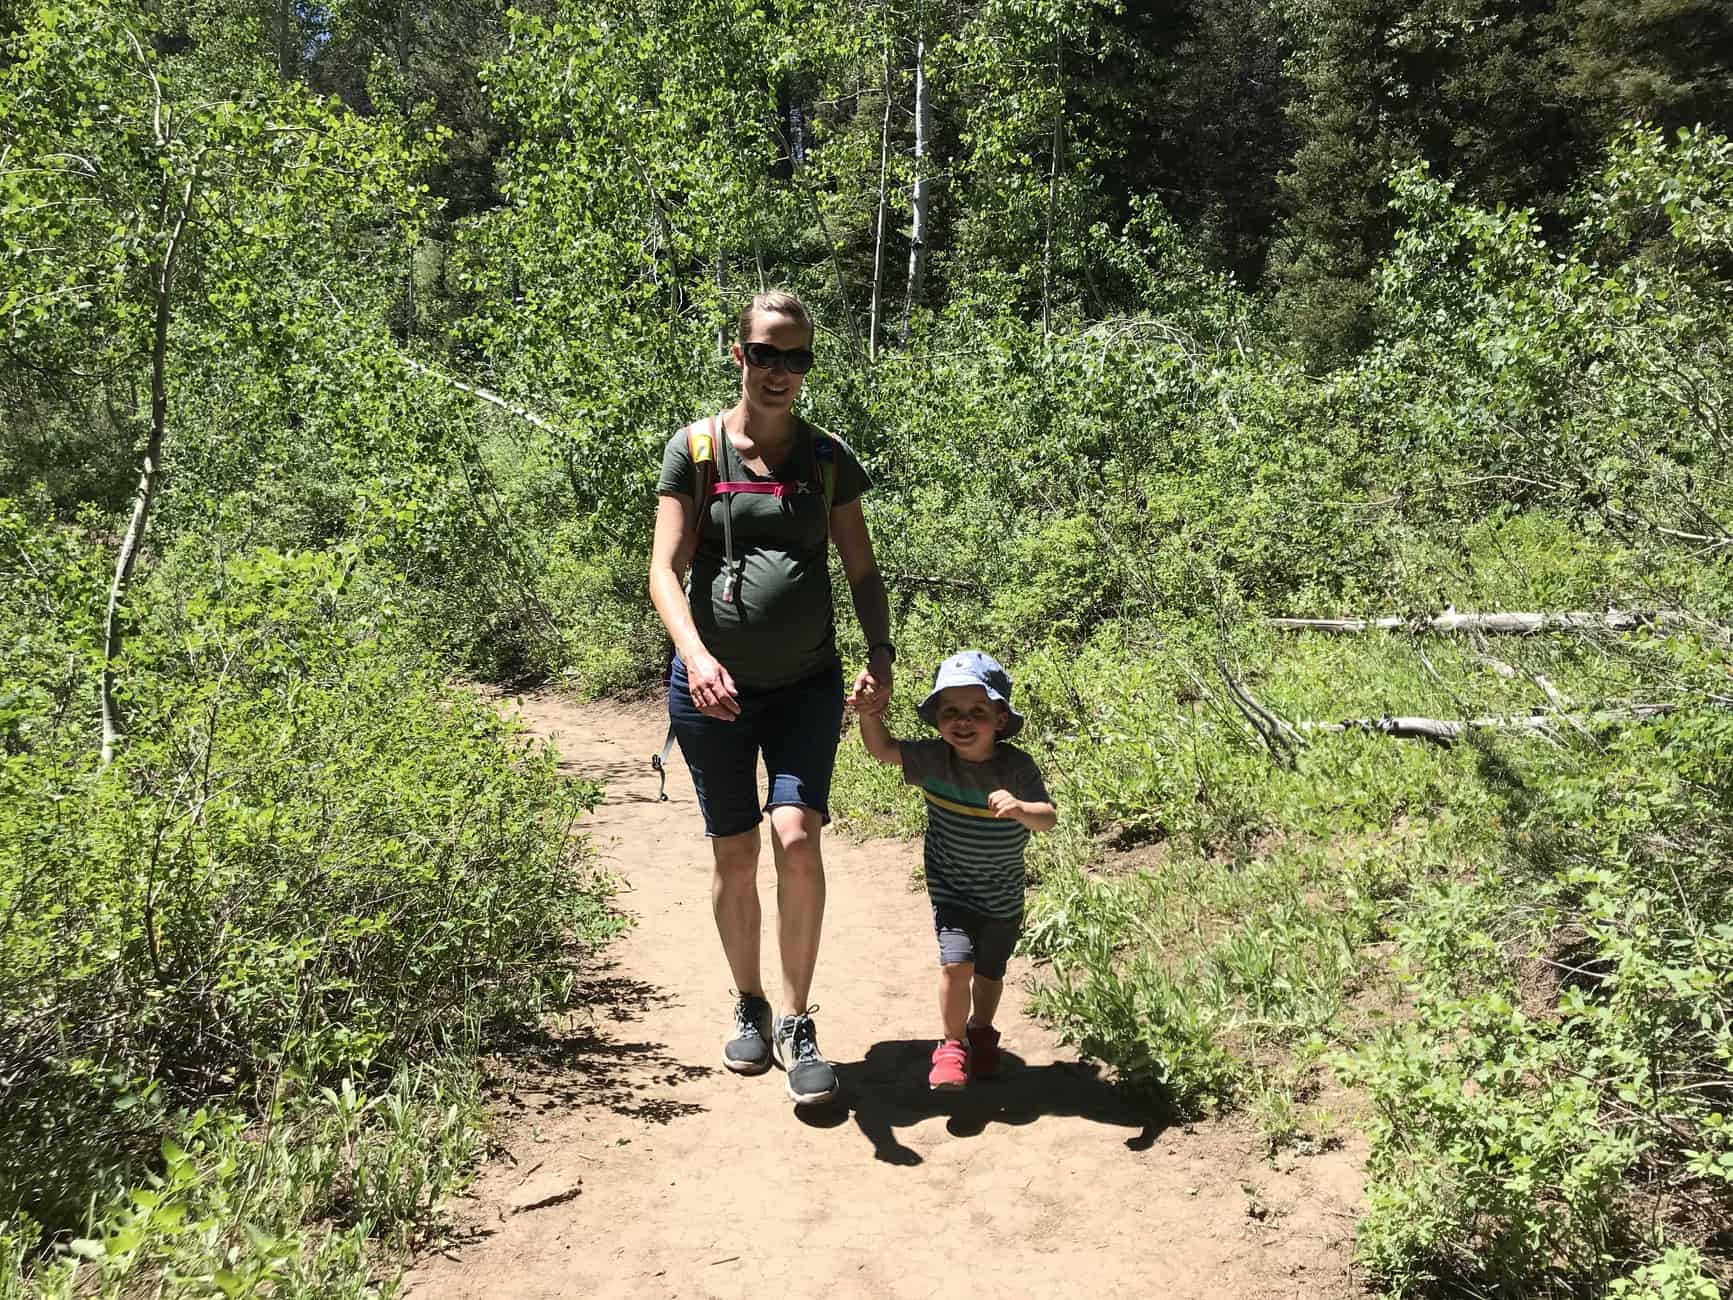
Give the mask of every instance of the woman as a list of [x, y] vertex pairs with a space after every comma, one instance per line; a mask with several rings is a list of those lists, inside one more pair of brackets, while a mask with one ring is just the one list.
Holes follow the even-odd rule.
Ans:
[[[798, 1104], [826, 1102], [837, 1094], [836, 1073], [818, 1050], [809, 997], [822, 926], [825, 888], [820, 842], [844, 704], [828, 566], [828, 544], [836, 546], [870, 655], [849, 697], [878, 707], [890, 696], [895, 650], [889, 639], [888, 606], [859, 499], [870, 483], [850, 449], [795, 416], [792, 408], [812, 361], [813, 324], [803, 304], [789, 293], [759, 293], [740, 314], [732, 355], [742, 377], [738, 403], [669, 439], [663, 459], [650, 567], [651, 598], [676, 648], [668, 690], [672, 726], [690, 770], [713, 850], [713, 912], [738, 996], [723, 1062], [737, 1074], [762, 1074], [774, 1058], [785, 1070], [788, 1095]], [[772, 1018], [760, 971], [759, 824], [768, 813], [775, 868], [785, 1014]], [[760, 754], [769, 775], [769, 792], [761, 802], [756, 775]]]

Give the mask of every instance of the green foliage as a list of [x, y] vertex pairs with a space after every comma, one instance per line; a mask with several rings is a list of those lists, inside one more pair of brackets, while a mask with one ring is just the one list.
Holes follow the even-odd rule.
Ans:
[[[1368, 1048], [1347, 1071], [1375, 1100], [1373, 1209], [1361, 1245], [1371, 1268], [1403, 1289], [1437, 1276], [1477, 1275], [1527, 1290], [1558, 1274], [1597, 1277], [1634, 1247], [1659, 1250], [1667, 1233], [1724, 1221], [1733, 1205], [1733, 1165], [1723, 1113], [1733, 1076], [1733, 900], [1720, 868], [1729, 830], [1725, 773], [1733, 731], [1724, 718], [1668, 721], [1608, 738], [1608, 764], [1587, 773], [1556, 763], [1528, 773], [1533, 806], [1510, 831], [1517, 861], [1486, 868], [1473, 884], [1439, 891], [1400, 929], [1416, 1011], [1414, 1022]], [[1632, 1194], [1634, 1186], [1659, 1176], [1673, 1182], [1662, 1214]], [[1539, 870], [1538, 889], [1517, 893], [1520, 875]]]
[[[1727, 153], [1715, 136], [1633, 131], [1579, 196], [1573, 242], [1549, 247], [1533, 214], [1471, 207], [1419, 170], [1397, 179], [1402, 228], [1378, 281], [1386, 334], [1356, 364], [1314, 381], [1209, 329], [1210, 296], [1179, 299], [1193, 323], [1102, 326], [1040, 348], [998, 323], [979, 351], [881, 362], [873, 398], [894, 421], [892, 485], [870, 499], [891, 568], [956, 584], [905, 588], [897, 605], [905, 673], [971, 641], [1006, 653], [1065, 823], [1133, 851], [1124, 868], [1102, 874], [1084, 835], [1041, 864], [1025, 945], [1042, 964], [1036, 1007], [1125, 1081], [1186, 1113], [1245, 1102], [1275, 1146], [1324, 1140], [1294, 1098], [1326, 1051], [1371, 1102], [1372, 1180], [1359, 1250], [1373, 1277], [1394, 1293], [1695, 1293], [1726, 1277], [1728, 952], [1726, 634], [1710, 620], [1647, 635], [1484, 640], [1410, 635], [1277, 640], [1251, 622], [1256, 613], [1436, 612], [1445, 596], [1462, 608], [1685, 608], [1724, 621], [1731, 606], [1724, 552]], [[1312, 731], [1293, 765], [1274, 765], [1224, 696], [1216, 656], [1276, 715], [1319, 723], [1399, 714], [1492, 719], [1572, 707], [1585, 719], [1542, 735], [1493, 729], [1447, 751], [1365, 730]], [[857, 818], [905, 815], [894, 789], [843, 764], [840, 802]], [[1103, 243], [1155, 288], [1166, 251], [1160, 237]], [[1680, 711], [1635, 727], [1615, 716], [1625, 703], [1666, 703]]]
[[[92, 493], [104, 506], [121, 506], [120, 485], [137, 474], [129, 453], [157, 417], [169, 421], [171, 461], [182, 451], [181, 429], [213, 426], [224, 435], [184, 441], [199, 463], [194, 476], [206, 492], [220, 495], [279, 451], [289, 393], [323, 373], [328, 355], [353, 344], [343, 314], [374, 307], [395, 224], [414, 225], [418, 203], [410, 178], [416, 152], [389, 124], [363, 122], [291, 85], [209, 85], [210, 69], [155, 53], [150, 13], [123, 2], [70, 11], [48, 5], [27, 9], [10, 45], [0, 88], [9, 162], [0, 181], [0, 316], [4, 316], [5, 389], [16, 394], [22, 416], [0, 440], [0, 484], [12, 492], [41, 476], [58, 486], [67, 512]], [[153, 361], [160, 352], [164, 393], [222, 393], [227, 409], [181, 425], [178, 402], [159, 413], [151, 405]], [[101, 433], [62, 444], [67, 424]], [[338, 282], [348, 298], [332, 304]]]
[[1572, 190], [1605, 138], [1628, 118], [1727, 129], [1725, 108], [1711, 106], [1709, 87], [1726, 74], [1727, 19], [1699, 5], [1590, 3], [1574, 6], [1545, 3], [1438, 0], [1417, 6], [1378, 0], [1348, 0], [1324, 5], [1276, 5], [1290, 16], [1292, 49], [1289, 68], [1298, 89], [1287, 107], [1298, 141], [1279, 179], [1289, 210], [1273, 246], [1272, 276], [1280, 310], [1310, 358], [1321, 363], [1356, 354], [1372, 343], [1384, 307], [1370, 290], [1368, 274], [1389, 250], [1400, 223], [1387, 204], [1386, 182], [1394, 167], [1419, 163], [1447, 177], [1482, 208], [1527, 210], [1557, 235]]
[[87, 1235], [72, 1239], [32, 1280], [32, 1295], [125, 1297], [156, 1278], [170, 1296], [239, 1296], [374, 1297], [382, 1292], [367, 1276], [380, 1244], [405, 1247], [433, 1228], [442, 1203], [458, 1189], [484, 1153], [486, 1135], [475, 1075], [463, 1061], [444, 1061], [434, 1069], [402, 1070], [372, 1089], [358, 1089], [352, 1080], [274, 1099], [261, 1129], [249, 1134], [238, 1116], [200, 1111], [181, 1117], [160, 1148], [160, 1163], [144, 1182], [99, 1207]]
[[1733, 124], [1728, 118], [1730, 60], [1733, 56], [1733, 24], [1725, 10], [1704, 0], [1626, 0], [1585, 0], [1570, 49], [1571, 88], [1591, 102], [1600, 117], [1613, 123], [1633, 117], [1667, 128], [1706, 126], [1725, 133]]
[[[1159, 865], [1110, 879], [1065, 870], [1049, 875], [1030, 904], [1025, 949], [1050, 963], [1034, 1005], [1085, 1050], [1111, 1063], [1126, 1082], [1184, 1113], [1208, 1112], [1255, 1092], [1268, 1097], [1274, 1090], [1282, 1056], [1291, 1050], [1310, 1055], [1354, 1013], [1354, 995], [1367, 983], [1369, 963], [1362, 950], [1382, 933], [1385, 899], [1358, 862], [1348, 869], [1323, 847], [1285, 848], [1234, 864], [1170, 853]], [[1375, 844], [1368, 859], [1393, 852], [1395, 844]]]
[[[726, 327], [747, 289], [784, 282], [813, 302], [821, 324], [805, 411], [863, 453], [876, 482], [866, 502], [903, 652], [893, 724], [914, 735], [913, 689], [945, 652], [980, 643], [1010, 661], [1063, 821], [1032, 850], [1028, 950], [1043, 964], [1037, 1007], [1133, 1087], [1189, 1113], [1250, 1106], [1272, 1151], [1326, 1144], [1332, 1121], [1305, 1108], [1327, 1052], [1372, 1100], [1373, 1182], [1360, 1251], [1388, 1290], [1703, 1296], [1728, 1277], [1728, 836], [1726, 648], [1733, 157], [1715, 122], [1726, 34], [1702, 5], [1252, 0], [1146, 8], [1017, 0], [939, 9], [848, 0], [620, 7], [564, 0], [522, 13], [460, 0], [407, 9], [105, 3], [20, 8], [0, 59], [0, 572], [0, 1295], [181, 1293], [368, 1294], [375, 1261], [425, 1232], [483, 1143], [471, 1057], [482, 1038], [564, 998], [573, 961], [614, 928], [569, 822], [590, 801], [446, 671], [627, 691], [656, 679], [666, 647], [642, 592], [654, 470], [669, 432], [730, 396]], [[1432, 613], [1457, 607], [1686, 607], [1701, 618], [1628, 639], [1275, 638], [1264, 614]], [[166, 431], [161, 502], [125, 608], [127, 748], [99, 772], [93, 730], [101, 613], [147, 430]], [[1267, 709], [1294, 720], [1503, 717], [1566, 703], [1577, 723], [1424, 748], [1350, 721], [1275, 765], [1225, 694], [1217, 657]], [[906, 284], [911, 72], [917, 43], [935, 106], [927, 289]], [[849, 749], [834, 804], [856, 829], [915, 824], [905, 790]], [[1675, 708], [1637, 728], [1591, 717], [1637, 702]], [[911, 326], [864, 337], [873, 296]], [[1604, 139], [1633, 108], [1660, 122]]]
[[1657, 1262], [1639, 1266], [1629, 1277], [1614, 1279], [1607, 1294], [1626, 1300], [1718, 1300], [1723, 1293], [1715, 1280], [1704, 1271], [1704, 1261], [1699, 1253], [1687, 1247], [1668, 1247]]
[[[472, 1053], [483, 1032], [526, 1023], [568, 995], [573, 959], [616, 928], [570, 826], [596, 792], [557, 777], [551, 752], [527, 748], [482, 698], [444, 686], [436, 662], [409, 648], [390, 612], [392, 584], [378, 582], [356, 552], [244, 551], [219, 558], [192, 543], [169, 555], [134, 596], [151, 612], [128, 648], [133, 740], [108, 770], [96, 770], [87, 673], [72, 690], [57, 641], [28, 629], [60, 611], [53, 594], [92, 583], [85, 553], [67, 539], [44, 545], [20, 510], [8, 508], [6, 544], [39, 573], [14, 616], [21, 697], [9, 715], [4, 814], [0, 819], [1, 1019], [7, 1124], [0, 1134], [0, 1208], [60, 1228], [136, 1175], [136, 1162], [173, 1111], [215, 1098], [226, 1109], [400, 1069], [433, 1053]], [[355, 1174], [370, 1233], [424, 1214], [390, 1190], [390, 1171]], [[393, 1160], [423, 1159], [423, 1145], [403, 1131]], [[361, 1098], [391, 1113], [386, 1092]], [[75, 706], [78, 721], [42, 725]], [[74, 603], [66, 626], [89, 625]], [[451, 1171], [418, 1178], [450, 1186]]]

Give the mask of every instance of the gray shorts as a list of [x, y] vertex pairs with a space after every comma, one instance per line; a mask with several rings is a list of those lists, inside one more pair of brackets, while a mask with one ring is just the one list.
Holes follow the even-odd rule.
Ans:
[[933, 904], [933, 915], [939, 946], [940, 964], [947, 965], [973, 962], [976, 976], [996, 980], [1003, 979], [1008, 960], [1020, 935], [1022, 916], [990, 917], [971, 910], [945, 904]]

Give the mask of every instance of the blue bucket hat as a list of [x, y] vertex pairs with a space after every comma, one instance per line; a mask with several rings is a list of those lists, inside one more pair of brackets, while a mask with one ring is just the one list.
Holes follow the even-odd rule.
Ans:
[[950, 687], [969, 686], [982, 686], [990, 699], [1006, 706], [1008, 717], [1000, 736], [1009, 739], [1020, 733], [1025, 719], [1011, 707], [1012, 682], [1004, 668], [990, 656], [977, 650], [965, 650], [947, 658], [938, 666], [930, 693], [917, 707], [918, 715], [930, 725], [937, 727], [937, 705], [940, 692]]

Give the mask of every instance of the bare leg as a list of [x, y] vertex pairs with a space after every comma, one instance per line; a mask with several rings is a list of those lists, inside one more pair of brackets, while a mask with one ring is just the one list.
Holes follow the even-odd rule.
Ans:
[[713, 913], [737, 993], [763, 995], [760, 955], [761, 909], [755, 881], [760, 847], [759, 831], [756, 827], [744, 833], [712, 839], [714, 866], [712, 889]]
[[972, 980], [973, 1011], [969, 1018], [971, 1024], [982, 1027], [991, 1027], [1002, 996], [1004, 984], [1002, 979], [990, 979], [977, 975]]
[[770, 809], [773, 855], [777, 876], [778, 924], [785, 1010], [792, 1015], [809, 1007], [809, 997], [821, 938], [826, 889], [820, 844], [821, 820], [817, 811], [787, 804]]
[[941, 965], [941, 978], [940, 1006], [945, 1039], [964, 1041], [969, 1013], [971, 986], [974, 968], [973, 961]]

